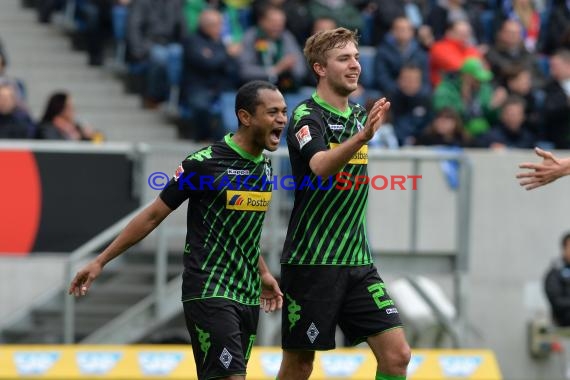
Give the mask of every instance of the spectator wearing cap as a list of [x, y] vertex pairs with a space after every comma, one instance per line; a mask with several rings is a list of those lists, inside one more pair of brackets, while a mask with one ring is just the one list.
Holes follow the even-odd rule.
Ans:
[[461, 116], [467, 131], [473, 136], [481, 135], [489, 130], [490, 126], [497, 118], [497, 111], [507, 97], [507, 91], [502, 87], [494, 88], [491, 82], [493, 76], [492, 72], [485, 68], [481, 60], [477, 58], [472, 57], [466, 59], [460, 68], [458, 73], [447, 74], [435, 90], [433, 98], [435, 112], [447, 107], [454, 109]]

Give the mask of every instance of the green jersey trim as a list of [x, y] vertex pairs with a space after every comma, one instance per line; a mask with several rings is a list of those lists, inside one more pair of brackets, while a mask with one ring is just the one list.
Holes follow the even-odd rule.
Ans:
[[234, 134], [232, 133], [228, 133], [228, 134], [224, 136], [225, 141], [227, 145], [242, 157], [242, 158], [247, 159], [256, 163], [260, 163], [263, 162], [264, 158], [262, 154], [256, 157], [242, 149], [241, 147], [234, 142], [232, 138]]
[[219, 299], [224, 299], [239, 303], [244, 305], [251, 306], [259, 306], [260, 302], [259, 301], [253, 302], [247, 302], [239, 300], [235, 298], [223, 296], [204, 296], [206, 297], [199, 296], [201, 297], [194, 297], [186, 299], [183, 299], [182, 302], [189, 302], [197, 300], [214, 299], [218, 298]]
[[352, 107], [349, 105], [345, 111], [341, 111], [336, 108], [321, 98], [320, 98], [316, 92], [315, 91], [312, 95], [313, 100], [319, 105], [323, 108], [332, 113], [342, 117], [346, 119], [348, 119], [352, 113]]

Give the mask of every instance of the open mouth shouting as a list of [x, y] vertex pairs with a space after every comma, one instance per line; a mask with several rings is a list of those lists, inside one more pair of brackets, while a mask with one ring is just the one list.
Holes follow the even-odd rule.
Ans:
[[272, 129], [269, 135], [270, 139], [270, 142], [275, 145], [278, 145], [282, 134], [284, 130], [284, 128], [282, 125], [281, 127], [277, 127]]

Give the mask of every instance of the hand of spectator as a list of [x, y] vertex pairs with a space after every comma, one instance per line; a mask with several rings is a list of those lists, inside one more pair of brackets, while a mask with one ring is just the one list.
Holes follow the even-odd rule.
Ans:
[[226, 50], [229, 56], [230, 55], [232, 57], [238, 57], [241, 53], [243, 49], [243, 47], [241, 43], [230, 43], [226, 45]]
[[296, 58], [294, 55], [290, 54], [284, 57], [274, 66], [275, 74], [278, 75], [283, 72], [292, 69], [296, 63]]
[[529, 171], [523, 172], [516, 175], [516, 178], [520, 180], [519, 184], [527, 190], [531, 190], [544, 185], [551, 183], [559, 178], [570, 174], [570, 158], [559, 159], [550, 152], [535, 147], [535, 152], [538, 156], [543, 158], [542, 163], [523, 163], [519, 165], [519, 168], [524, 169], [529, 169]]
[[417, 37], [420, 43], [424, 46], [428, 48], [434, 43], [435, 39], [431, 27], [427, 25], [423, 25], [419, 27]]
[[476, 47], [482, 56], [485, 56], [489, 50], [489, 45], [487, 44], [480, 44]]
[[503, 103], [504, 103], [508, 96], [508, 94], [507, 90], [503, 87], [499, 87], [495, 89], [495, 90], [490, 104], [492, 108], [497, 108], [501, 107]]

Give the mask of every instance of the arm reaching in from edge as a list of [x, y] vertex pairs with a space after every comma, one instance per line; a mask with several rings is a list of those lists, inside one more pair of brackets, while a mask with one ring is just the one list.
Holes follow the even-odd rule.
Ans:
[[525, 190], [531, 190], [548, 184], [558, 179], [559, 178], [570, 174], [570, 158], [558, 158], [548, 151], [545, 151], [539, 148], [535, 148], [535, 151], [538, 156], [543, 158], [542, 163], [523, 163], [519, 165], [519, 168], [524, 169], [529, 169], [529, 171], [522, 172], [517, 174], [516, 178], [520, 180], [519, 183], [527, 189]]

